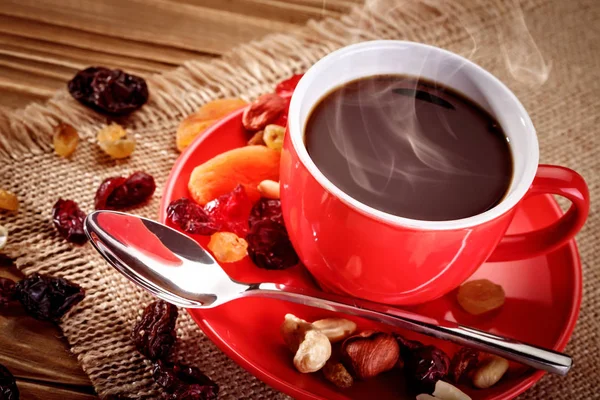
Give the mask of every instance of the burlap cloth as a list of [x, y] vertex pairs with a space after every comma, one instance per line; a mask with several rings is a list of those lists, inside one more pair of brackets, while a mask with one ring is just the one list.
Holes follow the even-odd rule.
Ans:
[[[149, 364], [133, 349], [128, 334], [143, 305], [151, 298], [113, 271], [90, 246], [74, 247], [58, 237], [50, 219], [50, 209], [58, 197], [75, 199], [85, 211], [92, 211], [95, 190], [104, 178], [143, 169], [155, 177], [159, 186], [152, 202], [134, 212], [155, 218], [163, 184], [176, 157], [174, 134], [179, 121], [206, 101], [223, 96], [239, 96], [249, 99], [272, 89], [276, 81], [303, 70], [330, 51], [353, 42], [380, 38], [413, 40], [428, 43], [468, 56], [501, 78], [514, 90], [531, 114], [540, 138], [542, 161], [576, 168], [586, 179], [594, 199], [600, 192], [600, 138], [600, 1], [529, 0], [519, 4], [508, 1], [469, 1], [460, 6], [433, 0], [369, 1], [342, 19], [307, 23], [306, 27], [238, 47], [223, 59], [208, 64], [190, 61], [177, 70], [149, 80], [152, 96], [149, 104], [129, 118], [121, 121], [136, 137], [138, 145], [131, 159], [116, 162], [103, 155], [93, 141], [96, 133], [108, 120], [80, 106], [63, 90], [45, 105], [32, 105], [22, 110], [0, 112], [0, 187], [14, 191], [21, 199], [21, 210], [15, 214], [0, 214], [0, 221], [12, 232], [6, 252], [17, 259], [17, 266], [25, 273], [42, 272], [66, 277], [86, 287], [87, 298], [63, 319], [61, 326], [75, 354], [100, 395], [127, 393], [142, 398], [157, 398], [157, 389], [150, 376]], [[596, 362], [600, 350], [599, 341], [600, 274], [596, 263], [600, 256], [598, 203], [592, 202], [589, 220], [578, 237], [584, 272], [584, 296], [579, 322], [567, 350], [575, 359], [575, 367], [565, 379], [547, 376], [521, 398], [525, 399], [588, 399], [599, 398], [600, 379]], [[178, 357], [202, 369], [220, 384], [222, 399], [286, 398], [241, 369], [217, 349], [200, 331], [186, 313], [182, 313], [178, 323]], [[61, 120], [75, 125], [83, 139], [73, 158], [67, 161], [51, 153], [51, 128]]]

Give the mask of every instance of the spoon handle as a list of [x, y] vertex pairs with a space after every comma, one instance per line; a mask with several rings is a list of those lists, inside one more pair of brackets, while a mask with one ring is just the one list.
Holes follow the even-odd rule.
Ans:
[[293, 288], [288, 286], [270, 283], [264, 283], [251, 286], [249, 290], [244, 293], [245, 296], [257, 296], [273, 298], [323, 309], [352, 315], [453, 342], [462, 345], [467, 346], [517, 362], [538, 369], [563, 376], [567, 374], [572, 365], [572, 358], [564, 354], [503, 337], [448, 321], [430, 318], [383, 304], [313, 290]]

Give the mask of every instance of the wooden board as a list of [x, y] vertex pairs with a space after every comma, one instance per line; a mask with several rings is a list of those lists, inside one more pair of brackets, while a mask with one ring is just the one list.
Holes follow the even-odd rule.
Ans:
[[[18, 108], [33, 102], [42, 102], [63, 86], [79, 70], [92, 65], [101, 65], [124, 70], [144, 76], [169, 70], [189, 59], [212, 59], [221, 55], [237, 45], [273, 32], [286, 31], [314, 19], [340, 15], [364, 0], [1, 0], [0, 5], [0, 107]], [[90, 382], [68, 350], [68, 346], [57, 327], [50, 323], [39, 322], [28, 316], [18, 307], [0, 311], [0, 362], [12, 371], [17, 378], [22, 400], [86, 400], [96, 398]], [[16, 269], [0, 269], [0, 277], [22, 278]]]
[[236, 45], [278, 31], [286, 31], [313, 19], [341, 15], [363, 0], [121, 0], [1, 0], [0, 5], [0, 106], [15, 108], [46, 99], [57, 89], [61, 87], [79, 70], [91, 65], [101, 65], [123, 69], [142, 76], [171, 69], [188, 59], [209, 59], [223, 54]]

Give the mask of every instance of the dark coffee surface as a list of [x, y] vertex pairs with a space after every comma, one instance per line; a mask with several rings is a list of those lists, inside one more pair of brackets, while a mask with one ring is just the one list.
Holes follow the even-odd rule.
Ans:
[[317, 104], [308, 120], [305, 135], [307, 150], [316, 165], [331, 182], [353, 198], [376, 209], [406, 218], [435, 221], [460, 219], [479, 214], [493, 207], [504, 197], [512, 178], [512, 160], [507, 139], [495, 119], [473, 102], [459, 94], [439, 84], [401, 75], [381, 75], [354, 81], [332, 91]]

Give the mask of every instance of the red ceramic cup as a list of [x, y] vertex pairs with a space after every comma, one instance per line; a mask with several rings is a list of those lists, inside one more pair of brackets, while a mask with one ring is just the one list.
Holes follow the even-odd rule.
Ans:
[[[589, 194], [585, 182], [579, 174], [562, 166], [538, 165], [539, 151], [535, 129], [525, 109], [511, 91], [495, 77], [477, 65], [451, 52], [422, 44], [399, 41], [373, 41], [352, 45], [329, 54], [314, 65], [299, 82], [291, 100], [287, 131], [281, 162], [281, 198], [284, 218], [293, 244], [304, 264], [324, 289], [384, 303], [397, 304], [416, 304], [437, 298], [459, 286], [485, 261], [513, 260], [531, 257], [553, 250], [572, 238], [581, 228], [588, 214]], [[513, 158], [513, 178], [505, 199], [488, 211], [468, 218], [449, 221], [425, 221], [409, 219], [382, 212], [359, 202], [335, 186], [321, 173], [308, 154], [303, 140], [306, 121], [314, 105], [330, 91], [348, 81], [378, 74], [404, 74], [424, 77], [452, 87], [478, 103], [496, 117], [508, 137]], [[541, 230], [515, 235], [504, 235], [519, 205], [525, 197], [549, 193], [564, 196], [572, 202], [570, 209], [556, 222]]]

